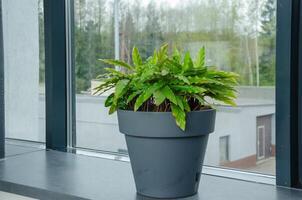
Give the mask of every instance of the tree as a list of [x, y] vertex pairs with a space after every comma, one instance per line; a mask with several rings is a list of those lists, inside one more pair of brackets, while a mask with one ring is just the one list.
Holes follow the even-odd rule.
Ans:
[[121, 14], [120, 31], [119, 36], [120, 34], [120, 58], [130, 64], [131, 60], [131, 50], [134, 44], [135, 38], [135, 34], [136, 32], [133, 17], [131, 12], [129, 8], [129, 6], [121, 6], [123, 5], [120, 6], [121, 10]]
[[275, 0], [267, 0], [264, 7], [262, 14], [261, 13], [262, 22], [260, 40], [262, 48], [262, 53], [260, 57], [260, 81], [261, 85], [271, 86], [275, 84], [275, 51], [276, 45], [275, 47], [276, 33], [276, 5]]
[[43, 0], [39, 0], [38, 3], [38, 12], [39, 30], [39, 82], [40, 84], [44, 84], [45, 82], [45, 52], [44, 35], [44, 17], [43, 4]]
[[159, 20], [158, 12], [157, 12], [155, 3], [153, 0], [148, 4], [146, 12], [147, 20], [145, 28], [145, 30], [144, 30], [146, 35], [145, 42], [145, 51], [143, 57], [145, 58], [150, 56], [154, 54], [153, 53], [154, 49], [161, 45], [161, 44], [163, 41], [163, 39], [160, 25]]
[[[275, 33], [275, 0], [250, 0], [246, 1], [238, 0], [195, 0], [187, 1], [171, 6], [167, 2], [151, 0], [146, 5], [139, 0], [119, 0], [119, 48], [120, 58], [131, 64], [131, 50], [134, 45], [139, 48], [143, 60], [152, 55], [155, 48], [159, 47], [163, 42], [169, 42], [171, 49], [176, 46], [181, 52], [189, 50], [194, 55], [197, 49], [204, 45], [207, 49], [207, 64], [216, 65], [224, 69], [233, 71], [241, 75], [240, 85], [255, 85], [255, 75], [259, 68], [261, 85], [274, 85]], [[99, 0], [75, 0], [75, 33], [76, 81], [77, 92], [89, 91], [91, 79], [96, 78], [96, 74], [101, 74], [108, 65], [98, 62], [98, 58], [114, 58], [115, 54], [114, 39], [114, 10], [113, 1]]]

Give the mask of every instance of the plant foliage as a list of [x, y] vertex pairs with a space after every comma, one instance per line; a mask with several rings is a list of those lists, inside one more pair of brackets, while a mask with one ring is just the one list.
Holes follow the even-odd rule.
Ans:
[[102, 62], [113, 65], [125, 68], [125, 70], [119, 71], [112, 68], [107, 68], [107, 74], [99, 76], [103, 78], [106, 77], [105, 81], [96, 88], [96, 93], [102, 93], [111, 89], [115, 89], [113, 93], [109, 95], [105, 103], [105, 107], [110, 107], [109, 113], [112, 114], [118, 109], [151, 112], [172, 112], [178, 126], [185, 131], [186, 123], [186, 113], [192, 111], [196, 111], [204, 109], [211, 109], [211, 104], [207, 102], [211, 99], [230, 105], [235, 106], [234, 100], [237, 94], [234, 86], [237, 86], [238, 75], [231, 72], [220, 71], [205, 65], [205, 48], [201, 48], [194, 61], [188, 51], [183, 57], [176, 48], [170, 57], [168, 53], [168, 45], [164, 44], [159, 50], [155, 50], [153, 56], [143, 61], [137, 48], [133, 47], [132, 58], [133, 65], [130, 65], [119, 60], [100, 59]]

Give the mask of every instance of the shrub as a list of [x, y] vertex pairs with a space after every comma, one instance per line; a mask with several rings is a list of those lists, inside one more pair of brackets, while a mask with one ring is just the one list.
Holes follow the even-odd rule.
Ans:
[[205, 48], [201, 48], [195, 60], [193, 61], [189, 52], [182, 57], [176, 48], [171, 55], [168, 54], [168, 45], [166, 44], [154, 51], [154, 55], [143, 61], [136, 46], [133, 48], [132, 57], [133, 64], [131, 65], [119, 60], [105, 59], [100, 59], [102, 62], [124, 68], [124, 70], [118, 70], [111, 68], [106, 68], [107, 73], [97, 77], [106, 80], [96, 88], [96, 93], [102, 93], [109, 90], [114, 89], [113, 93], [109, 95], [105, 103], [105, 107], [110, 107], [109, 111], [110, 115], [118, 109], [151, 112], [171, 112], [176, 120], [176, 124], [183, 130], [185, 130], [186, 122], [186, 113], [192, 111], [197, 111], [205, 109], [211, 109], [213, 104], [209, 103], [210, 99], [233, 106], [235, 105], [234, 99], [236, 98], [237, 93], [234, 87], [237, 85], [238, 75], [234, 73], [218, 70], [213, 67], [206, 66], [205, 61]]

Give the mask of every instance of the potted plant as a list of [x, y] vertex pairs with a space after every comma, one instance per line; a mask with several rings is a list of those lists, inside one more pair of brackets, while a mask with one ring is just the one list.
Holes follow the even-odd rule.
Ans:
[[168, 53], [168, 45], [164, 44], [158, 51], [154, 50], [154, 55], [143, 61], [137, 48], [134, 47], [132, 54], [132, 65], [119, 60], [101, 59], [104, 63], [122, 67], [126, 70], [105, 69], [108, 73], [99, 76], [99, 78], [108, 78], [96, 88], [96, 92], [103, 92], [114, 89], [113, 93], [109, 95], [105, 103], [105, 107], [109, 107], [109, 113], [111, 114], [117, 111], [120, 132], [125, 135], [132, 168], [136, 185], [137, 193], [146, 196], [160, 198], [176, 198], [190, 196], [197, 193], [203, 161], [206, 149], [209, 134], [214, 131], [216, 110], [208, 103], [211, 99], [216, 101], [235, 106], [236, 91], [233, 87], [237, 85], [238, 74], [230, 72], [220, 71], [205, 65], [205, 48], [201, 48], [194, 62], [188, 52], [182, 57], [176, 48], [170, 56]]

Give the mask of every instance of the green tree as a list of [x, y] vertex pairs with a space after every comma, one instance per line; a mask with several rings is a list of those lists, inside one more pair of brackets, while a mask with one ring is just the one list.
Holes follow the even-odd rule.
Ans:
[[275, 0], [267, 0], [264, 7], [262, 14], [261, 13], [262, 22], [260, 40], [262, 48], [262, 53], [260, 57], [260, 66], [259, 64], [260, 72], [260, 81], [261, 85], [266, 86], [273, 86], [275, 83], [275, 52], [276, 44], [275, 46], [276, 34], [276, 4]]
[[44, 17], [43, 4], [43, 0], [39, 0], [38, 3], [38, 12], [39, 30], [39, 82], [40, 84], [44, 84], [45, 82], [45, 52], [44, 35]]
[[153, 0], [148, 4], [146, 12], [147, 20], [145, 28], [145, 36], [146, 34], [145, 43], [145, 48], [143, 52], [142, 57], [145, 58], [150, 56], [153, 55], [153, 50], [158, 47], [160, 46], [163, 41], [163, 39], [160, 25], [158, 11], [156, 10], [156, 6], [154, 1]]

